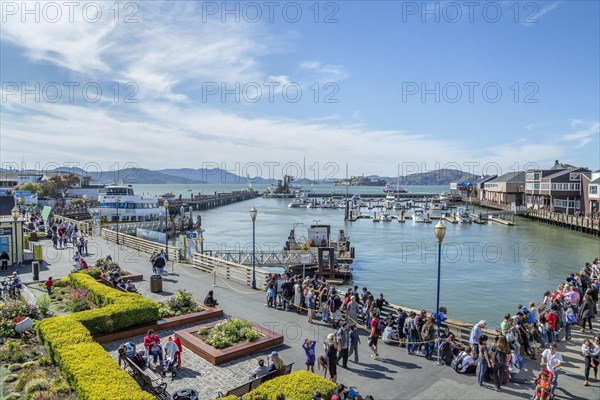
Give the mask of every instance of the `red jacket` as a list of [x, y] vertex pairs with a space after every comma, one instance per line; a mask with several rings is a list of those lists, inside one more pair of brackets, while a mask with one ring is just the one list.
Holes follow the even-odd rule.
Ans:
[[154, 343], [159, 344], [160, 344], [160, 340], [158, 336], [154, 332], [152, 335], [148, 336], [148, 335], [144, 337], [144, 347], [150, 352], [151, 349], [154, 344]]
[[558, 315], [554, 313], [547, 313], [545, 317], [548, 324], [548, 328], [553, 331], [557, 330], [556, 329], [557, 324], [558, 320]]

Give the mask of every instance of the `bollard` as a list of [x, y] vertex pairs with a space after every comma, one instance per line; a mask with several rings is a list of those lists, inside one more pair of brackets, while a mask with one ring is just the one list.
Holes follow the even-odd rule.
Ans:
[[37, 261], [33, 261], [32, 263], [33, 275], [33, 279], [34, 281], [38, 281], [39, 279], [39, 262]]

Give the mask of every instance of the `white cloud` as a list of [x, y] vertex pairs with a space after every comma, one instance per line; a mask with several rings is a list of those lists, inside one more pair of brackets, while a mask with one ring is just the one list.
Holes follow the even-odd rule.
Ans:
[[580, 148], [588, 144], [593, 142], [594, 138], [600, 137], [600, 122], [596, 121], [588, 121], [576, 119], [571, 119], [571, 127], [575, 128], [580, 127], [580, 129], [574, 132], [569, 133], [564, 135], [562, 139], [569, 142], [576, 142], [575, 148]]
[[314, 73], [318, 76], [318, 81], [337, 81], [345, 79], [349, 77], [349, 75], [346, 71], [345, 67], [341, 66], [342, 65], [324, 64], [320, 61], [312, 60], [310, 61], [306, 61], [300, 64], [300, 68], [304, 70], [310, 71]]

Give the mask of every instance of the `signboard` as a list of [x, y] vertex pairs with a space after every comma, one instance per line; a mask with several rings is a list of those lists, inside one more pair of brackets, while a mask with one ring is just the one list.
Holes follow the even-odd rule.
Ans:
[[9, 238], [10, 237], [0, 237], [0, 252], [4, 251], [8, 253], [10, 251]]
[[12, 235], [12, 228], [0, 228], [0, 236], [8, 236]]
[[512, 212], [516, 212], [517, 211], [516, 206], [516, 202], [511, 202], [511, 210]]
[[191, 232], [186, 232], [186, 237], [192, 239], [192, 238], [196, 238], [198, 237], [198, 233], [193, 231]]
[[302, 255], [301, 256], [301, 262], [302, 264], [306, 264], [310, 263], [310, 255], [304, 254]]
[[48, 219], [52, 209], [52, 207], [48, 206], [44, 206], [44, 207], [41, 214], [43, 220], [46, 222]]

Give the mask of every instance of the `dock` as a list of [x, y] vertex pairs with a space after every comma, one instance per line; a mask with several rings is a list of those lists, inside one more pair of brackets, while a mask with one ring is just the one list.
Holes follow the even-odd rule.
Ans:
[[446, 216], [442, 218], [444, 219], [443, 220], [450, 223], [455, 224], [459, 222], [458, 219], [455, 218], [450, 216]]
[[503, 225], [509, 226], [513, 226], [515, 225], [514, 222], [509, 221], [502, 218], [492, 216], [488, 218], [488, 220], [494, 222], [499, 223]]
[[188, 199], [182, 198], [169, 201], [169, 213], [172, 215], [178, 215], [182, 205], [185, 210], [192, 208], [192, 210], [205, 210], [223, 206], [260, 197], [259, 191], [253, 190], [242, 190], [240, 191], [236, 191], [224, 193], [216, 193], [209, 195], [205, 195], [201, 194], [193, 195]]

